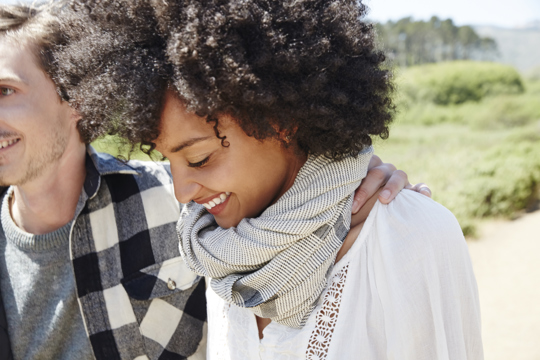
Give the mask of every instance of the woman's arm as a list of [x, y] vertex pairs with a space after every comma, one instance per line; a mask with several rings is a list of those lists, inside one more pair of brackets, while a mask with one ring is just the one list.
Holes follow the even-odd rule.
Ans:
[[381, 303], [386, 324], [387, 350], [388, 356], [406, 360], [435, 360], [452, 359], [483, 360], [478, 292], [466, 242], [456, 218], [446, 209], [432, 200], [404, 190], [390, 205], [377, 204], [373, 209], [363, 228], [370, 226], [363, 239], [366, 243], [367, 255], [371, 260], [367, 270], [373, 274], [373, 290]]

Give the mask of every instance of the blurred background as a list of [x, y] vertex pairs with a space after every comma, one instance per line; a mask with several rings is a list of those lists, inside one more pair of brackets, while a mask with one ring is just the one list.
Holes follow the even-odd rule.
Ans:
[[[387, 65], [395, 73], [397, 114], [388, 141], [377, 140], [375, 144], [376, 154], [407, 172], [412, 182], [426, 182], [432, 190], [434, 199], [446, 206], [456, 215], [466, 236], [477, 278], [481, 301], [485, 358], [489, 360], [540, 360], [540, 29], [540, 0], [461, 0], [445, 1], [423, 0], [365, 0], [370, 9], [367, 19], [376, 26], [378, 46], [387, 53]], [[106, 139], [95, 144], [99, 150], [118, 153], [114, 140]], [[17, 3], [13, 0], [0, 0], [0, 3]]]
[[391, 162], [408, 173], [412, 182], [425, 182], [432, 188], [434, 199], [446, 206], [456, 215], [467, 238], [480, 293], [485, 360], [540, 360], [540, 213], [539, 209], [540, 171], [540, 0], [491, 1], [477, 0], [432, 1], [428, 0], [368, 0], [371, 11], [367, 17], [376, 25], [379, 47], [387, 52], [390, 67], [394, 69], [397, 86], [396, 99], [398, 112], [387, 141], [376, 141], [375, 151], [385, 162]]

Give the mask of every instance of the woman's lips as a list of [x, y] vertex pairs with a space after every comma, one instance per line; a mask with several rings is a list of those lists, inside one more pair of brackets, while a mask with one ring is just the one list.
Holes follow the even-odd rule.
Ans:
[[226, 201], [226, 199], [230, 196], [230, 192], [224, 192], [219, 194], [218, 194], [210, 198], [207, 198], [205, 203], [199, 202], [198, 203], [202, 205], [207, 209], [209, 210], [218, 205]]
[[231, 194], [230, 192], [223, 192], [207, 198], [202, 201], [207, 201], [203, 203], [200, 200], [196, 202], [204, 206], [211, 214], [216, 215], [222, 211], [225, 207], [228, 202], [229, 198]]
[[230, 198], [230, 192], [223, 201], [219, 204], [217, 204], [209, 209], [207, 206], [207, 208], [208, 212], [215, 216], [222, 212], [225, 208], [227, 205]]

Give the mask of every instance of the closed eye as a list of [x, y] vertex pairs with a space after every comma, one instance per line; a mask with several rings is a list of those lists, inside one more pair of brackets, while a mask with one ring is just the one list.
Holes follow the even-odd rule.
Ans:
[[210, 155], [203, 160], [199, 162], [195, 163], [192, 163], [188, 162], [188, 166], [190, 167], [197, 168], [201, 167], [207, 163], [210, 157]]

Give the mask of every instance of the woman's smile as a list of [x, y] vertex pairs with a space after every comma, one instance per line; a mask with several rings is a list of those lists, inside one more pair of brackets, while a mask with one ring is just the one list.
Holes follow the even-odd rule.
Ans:
[[288, 190], [292, 185], [299, 170], [306, 161], [306, 157], [298, 155], [291, 147], [287, 148], [274, 139], [258, 140], [246, 134], [234, 119], [226, 115], [220, 116], [217, 125], [220, 138], [216, 136], [215, 128], [216, 124], [187, 111], [182, 102], [173, 92], [168, 92], [161, 118], [160, 136], [156, 139], [157, 148], [170, 162], [176, 197], [180, 203], [195, 202], [203, 206], [214, 216], [218, 225], [223, 228], [236, 227], [242, 219], [256, 217]]
[[222, 193], [200, 200], [194, 200], [195, 202], [204, 206], [211, 214], [216, 215], [220, 214], [224, 210], [228, 203], [229, 198], [231, 194], [230, 192], [222, 192]]

